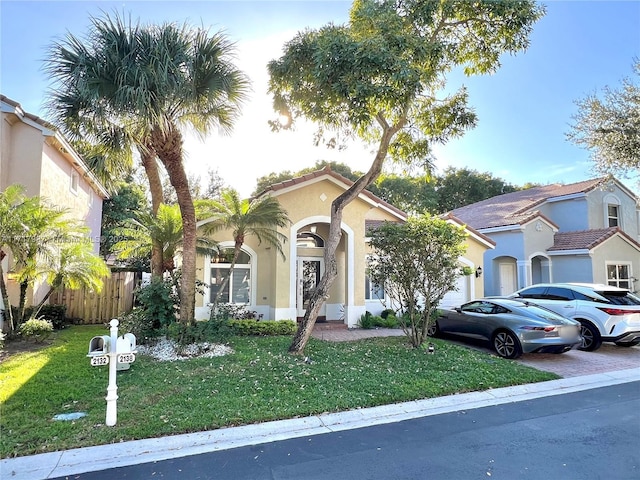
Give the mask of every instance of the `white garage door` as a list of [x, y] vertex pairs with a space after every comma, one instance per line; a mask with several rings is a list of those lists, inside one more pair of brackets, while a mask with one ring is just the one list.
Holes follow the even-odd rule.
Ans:
[[449, 309], [460, 305], [470, 300], [469, 295], [469, 290], [468, 286], [469, 280], [469, 276], [464, 275], [459, 277], [456, 283], [457, 289], [451, 291], [446, 294], [440, 304], [440, 308]]

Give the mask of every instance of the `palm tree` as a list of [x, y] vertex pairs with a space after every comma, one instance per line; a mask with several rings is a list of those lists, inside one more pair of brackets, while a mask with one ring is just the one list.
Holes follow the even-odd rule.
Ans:
[[229, 273], [225, 278], [214, 300], [214, 309], [231, 276], [242, 247], [247, 236], [255, 236], [260, 244], [264, 241], [275, 248], [285, 260], [283, 245], [288, 238], [276, 229], [286, 227], [290, 223], [287, 213], [276, 199], [269, 196], [265, 196], [255, 199], [240, 199], [237, 191], [229, 189], [222, 192], [220, 200], [210, 202], [211, 215], [200, 227], [202, 233], [208, 235], [224, 230], [231, 230], [234, 242], [233, 256], [230, 264]]
[[5, 278], [5, 272], [2, 263], [9, 251], [13, 251], [24, 238], [30, 212], [34, 211], [37, 207], [37, 203], [32, 199], [25, 197], [24, 192], [24, 187], [20, 185], [10, 185], [4, 191], [0, 193], [0, 291], [2, 298], [5, 318], [9, 319], [9, 331], [13, 332], [16, 326], [14, 321], [12, 308], [9, 298]]
[[210, 36], [206, 30], [171, 24], [145, 26], [126, 24], [117, 15], [112, 19], [107, 15], [102, 19], [91, 18], [92, 28], [86, 45], [71, 35], [54, 45], [48, 69], [53, 78], [59, 81], [61, 90], [71, 92], [71, 97], [83, 99], [75, 105], [78, 117], [106, 119], [124, 129], [147, 154], [157, 156], [164, 166], [177, 196], [183, 222], [183, 248], [181, 296], [181, 321], [188, 323], [193, 319], [195, 298], [196, 219], [183, 162], [183, 143], [181, 127], [188, 126], [204, 136], [215, 126], [227, 132], [232, 126], [248, 90], [248, 80], [232, 63], [233, 46], [220, 32]]
[[[174, 258], [182, 250], [183, 240], [183, 225], [178, 205], [169, 205], [161, 204], [156, 215], [149, 212], [142, 212], [135, 218], [129, 220], [128, 225], [114, 231], [119, 235], [126, 238], [114, 244], [113, 250], [118, 252], [118, 257], [124, 259], [134, 257], [148, 257], [151, 253], [154, 242], [162, 247], [162, 272], [171, 272], [175, 269]], [[207, 254], [218, 251], [216, 242], [206, 237], [197, 236], [197, 252], [203, 254]]]
[[103, 277], [108, 277], [110, 273], [109, 268], [101, 258], [93, 253], [93, 246], [85, 237], [84, 241], [77, 241], [61, 246], [55, 258], [45, 264], [45, 268], [39, 270], [39, 274], [46, 276], [50, 288], [37, 306], [33, 315], [35, 317], [54, 291], [61, 287], [65, 287], [74, 290], [86, 288], [100, 292], [103, 285]]
[[20, 288], [17, 324], [23, 323], [28, 289], [38, 279], [40, 265], [53, 261], [57, 257], [59, 249], [64, 244], [86, 238], [88, 229], [82, 226], [74, 220], [66, 219], [67, 209], [49, 205], [42, 198], [32, 197], [31, 201], [38, 205], [21, 211], [21, 220], [25, 228], [22, 236], [12, 244], [11, 248], [15, 263], [12, 274]]

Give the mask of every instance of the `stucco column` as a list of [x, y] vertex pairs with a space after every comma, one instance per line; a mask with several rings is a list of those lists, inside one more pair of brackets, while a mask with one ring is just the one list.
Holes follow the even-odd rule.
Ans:
[[523, 261], [518, 259], [517, 264], [517, 280], [518, 290], [532, 284], [531, 283], [532, 281], [531, 264], [530, 260]]

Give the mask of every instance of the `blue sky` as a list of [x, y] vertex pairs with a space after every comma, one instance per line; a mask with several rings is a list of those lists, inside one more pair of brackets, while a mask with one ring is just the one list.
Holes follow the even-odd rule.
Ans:
[[[333, 152], [312, 146], [312, 128], [304, 125], [295, 132], [271, 133], [266, 121], [273, 118], [270, 100], [266, 93], [266, 63], [280, 55], [282, 44], [300, 30], [317, 27], [328, 22], [343, 23], [348, 18], [349, 2], [335, 1], [206, 1], [194, 2], [162, 1], [90, 2], [86, 1], [46, 2], [1, 0], [0, 5], [1, 56], [0, 92], [20, 103], [26, 111], [47, 118], [42, 107], [50, 84], [42, 69], [42, 62], [52, 41], [70, 32], [76, 36], [85, 36], [90, 17], [117, 10], [143, 22], [186, 22], [215, 31], [222, 30], [237, 44], [238, 64], [252, 79], [254, 91], [232, 135], [226, 138], [216, 134], [203, 141], [187, 136], [185, 146], [188, 170], [199, 173], [214, 167], [227, 183], [247, 196], [254, 187], [256, 178], [274, 171], [296, 170], [312, 165], [319, 159], [342, 161], [355, 169], [366, 170], [372, 159], [370, 148], [355, 146], [344, 152]], [[439, 172], [449, 165], [489, 172], [517, 185], [529, 182], [543, 183], [580, 181], [592, 177], [588, 152], [566, 141], [565, 136], [576, 108], [573, 101], [608, 85], [615, 88], [623, 77], [632, 75], [633, 58], [640, 57], [640, 1], [552, 1], [546, 2], [547, 14], [534, 28], [529, 49], [515, 56], [504, 56], [500, 70], [492, 76], [468, 77], [455, 73], [450, 76], [450, 86], [467, 85], [471, 104], [480, 118], [476, 129], [436, 150]], [[626, 185], [637, 190], [632, 180], [625, 180]]]

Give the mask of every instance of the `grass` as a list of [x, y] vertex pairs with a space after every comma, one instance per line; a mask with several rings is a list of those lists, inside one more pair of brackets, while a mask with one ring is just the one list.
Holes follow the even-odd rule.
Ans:
[[[103, 327], [75, 326], [54, 334], [50, 345], [38, 351], [17, 354], [0, 363], [0, 456], [4, 458], [73, 448], [206, 430], [251, 423], [345, 410], [553, 379], [559, 377], [503, 359], [435, 339], [436, 353], [432, 355], [409, 348], [404, 337], [377, 338], [346, 343], [333, 343], [311, 339], [305, 352], [313, 360], [310, 364], [287, 353], [290, 337], [232, 337], [231, 344], [236, 353], [224, 357], [195, 359], [177, 362], [160, 362], [139, 354], [129, 370], [118, 372], [118, 421], [115, 427], [105, 427], [107, 367], [91, 367], [86, 356], [90, 337], [107, 333]], [[87, 411], [86, 417], [73, 421], [53, 421], [54, 414]]]

